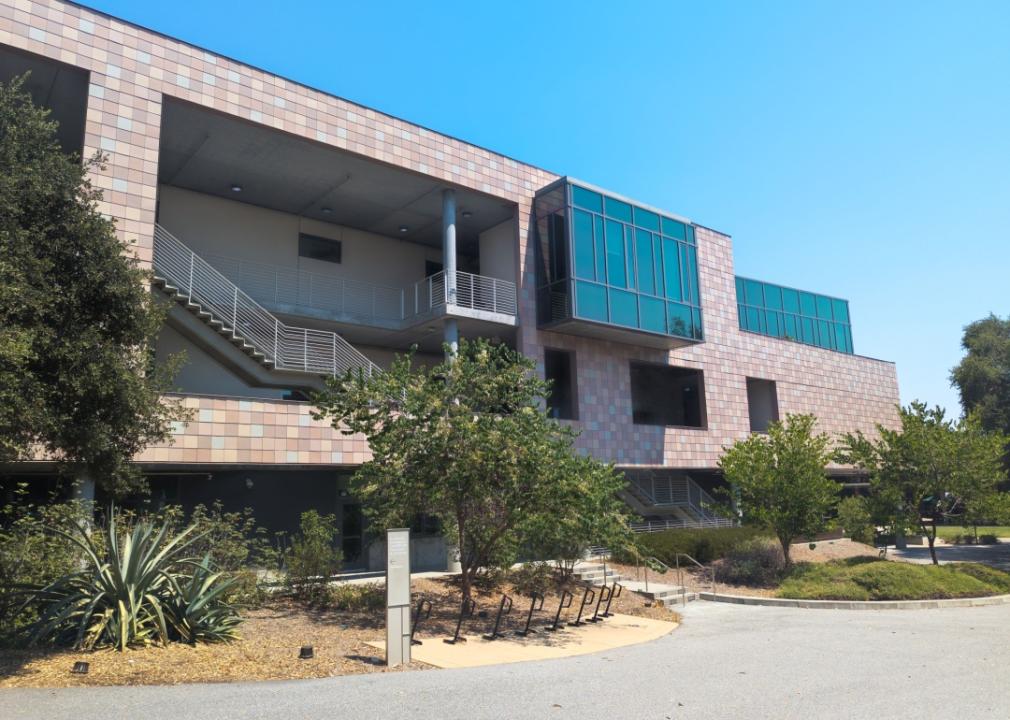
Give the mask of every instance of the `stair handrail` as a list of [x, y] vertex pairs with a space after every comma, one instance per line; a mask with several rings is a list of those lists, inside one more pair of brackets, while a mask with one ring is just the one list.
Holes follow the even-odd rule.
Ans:
[[273, 363], [275, 367], [336, 375], [353, 368], [362, 368], [369, 376], [380, 369], [341, 336], [333, 332], [286, 325], [195, 252], [159, 224], [155, 224], [153, 262], [156, 270], [165, 274], [165, 279], [186, 290], [190, 299], [207, 308], [210, 313]]
[[677, 553], [675, 559], [676, 569], [678, 576], [678, 584], [681, 590], [682, 605], [686, 607], [686, 588], [683, 582], [683, 569], [680, 562], [682, 557], [689, 561], [699, 568], [704, 572], [710, 573], [710, 585], [712, 594], [716, 594], [716, 579], [714, 566], [707, 567], [687, 553]]

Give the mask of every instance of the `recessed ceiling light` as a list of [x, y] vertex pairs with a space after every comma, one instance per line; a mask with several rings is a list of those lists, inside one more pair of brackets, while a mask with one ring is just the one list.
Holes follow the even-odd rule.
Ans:
[[472, 217], [473, 213], [469, 211], [465, 211], [461, 214], [464, 219], [468, 219]]
[[332, 209], [328, 207], [324, 207], [320, 209], [322, 213], [328, 215], [332, 213]]
[[243, 189], [241, 185], [237, 184], [232, 184], [230, 187], [231, 191], [235, 193], [240, 193]]
[[405, 225], [401, 225], [399, 228], [399, 233], [404, 233], [408, 232], [409, 228]]

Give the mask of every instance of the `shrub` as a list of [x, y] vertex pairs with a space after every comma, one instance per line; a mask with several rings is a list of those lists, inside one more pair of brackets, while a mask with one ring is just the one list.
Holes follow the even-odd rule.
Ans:
[[325, 601], [325, 588], [331, 577], [341, 570], [343, 559], [341, 551], [335, 547], [338, 532], [334, 515], [321, 515], [314, 509], [302, 513], [299, 532], [293, 540], [287, 556], [287, 582], [290, 589], [299, 599], [315, 602]]
[[554, 568], [547, 562], [531, 562], [512, 570], [509, 574], [509, 578], [517, 594], [527, 596], [536, 593], [543, 595], [552, 587], [555, 574]]
[[638, 536], [638, 544], [642, 555], [653, 556], [670, 566], [675, 565], [677, 553], [687, 553], [701, 563], [707, 563], [725, 556], [730, 550], [755, 537], [771, 537], [769, 532], [751, 527], [736, 527], [732, 528], [700, 529], [679, 529], [653, 533], [645, 533]]
[[362, 584], [349, 584], [345, 583], [332, 586], [326, 589], [325, 596], [323, 603], [329, 609], [351, 612], [377, 612], [385, 608], [386, 604], [385, 590], [383, 586], [372, 583]]
[[168, 524], [156, 531], [153, 525], [141, 522], [120, 538], [114, 514], [110, 513], [106, 530], [100, 535], [101, 541], [96, 543], [84, 525], [76, 523], [73, 533], [55, 529], [55, 534], [79, 548], [84, 559], [84, 567], [33, 591], [27, 602], [38, 607], [38, 618], [28, 628], [30, 645], [44, 640], [84, 649], [111, 647], [122, 650], [129, 646], [184, 640], [189, 642], [233, 639], [239, 620], [236, 610], [221, 599], [230, 582], [224, 575], [212, 571], [209, 557], [198, 563], [185, 555], [197, 537], [191, 527], [176, 535], [170, 535]]
[[838, 505], [836, 525], [844, 530], [846, 536], [854, 541], [870, 545], [874, 544], [875, 529], [870, 512], [864, 498], [855, 496], [842, 499]]
[[955, 563], [941, 566], [921, 565], [869, 558], [853, 558], [818, 564], [799, 564], [779, 588], [778, 597], [806, 599], [897, 600], [935, 599], [985, 596], [1010, 592], [1010, 574], [980, 565]]
[[979, 544], [990, 545], [999, 543], [998, 537], [994, 534], [980, 534], [979, 537]]
[[80, 501], [36, 504], [29, 501], [27, 484], [22, 483], [15, 488], [13, 500], [0, 507], [0, 639], [10, 643], [23, 629], [37, 618], [37, 607], [32, 603], [25, 604], [26, 594], [35, 588], [45, 586], [80, 567], [83, 555], [79, 547], [53, 532], [53, 528], [71, 532], [76, 522], [82, 522], [91, 515], [91, 505]]
[[785, 562], [779, 545], [773, 539], [757, 537], [745, 541], [728, 551], [723, 560], [718, 564], [717, 579], [724, 583], [763, 587], [774, 586], [781, 578], [785, 568]]

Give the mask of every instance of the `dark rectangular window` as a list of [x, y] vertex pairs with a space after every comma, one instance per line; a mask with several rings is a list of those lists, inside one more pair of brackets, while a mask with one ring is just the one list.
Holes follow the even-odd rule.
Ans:
[[636, 362], [632, 362], [630, 367], [633, 420], [634, 424], [691, 427], [705, 428], [705, 413], [703, 372], [693, 369]]
[[336, 263], [341, 263], [341, 245], [340, 241], [320, 237], [303, 233], [299, 233], [299, 242], [298, 251], [300, 256], [313, 259]]
[[755, 432], [767, 432], [770, 423], [779, 420], [779, 414], [776, 385], [774, 381], [754, 378], [746, 378], [746, 385], [750, 426], [750, 431]]
[[557, 419], [577, 419], [577, 392], [574, 353], [568, 351], [545, 349], [544, 354], [545, 379], [552, 383], [551, 393], [548, 402], [548, 413], [550, 417]]

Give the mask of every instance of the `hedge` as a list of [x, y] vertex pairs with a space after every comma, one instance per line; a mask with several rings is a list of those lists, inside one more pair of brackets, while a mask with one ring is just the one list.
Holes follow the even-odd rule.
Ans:
[[708, 563], [714, 560], [720, 559], [737, 546], [756, 537], [771, 537], [770, 532], [750, 527], [733, 527], [713, 529], [678, 529], [638, 535], [637, 540], [643, 554], [647, 556], [653, 556], [671, 567], [676, 563], [676, 554], [681, 553], [688, 554], [701, 563]]

